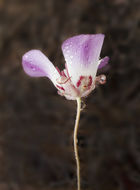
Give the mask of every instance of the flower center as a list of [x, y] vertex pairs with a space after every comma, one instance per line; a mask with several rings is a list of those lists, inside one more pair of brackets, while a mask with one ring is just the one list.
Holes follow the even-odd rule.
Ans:
[[76, 97], [82, 97], [89, 94], [89, 93], [93, 88], [93, 81], [92, 76], [82, 76], [82, 75], [80, 76], [78, 81], [77, 82], [75, 87], [71, 80], [71, 76], [70, 78], [67, 68], [67, 67], [62, 71], [61, 71], [57, 68], [56, 68], [60, 74], [60, 78], [59, 78], [56, 80], [57, 82], [56, 86], [58, 90], [59, 95], [64, 96], [69, 99], [76, 99]]
[[90, 76], [80, 76], [80, 77], [76, 85], [80, 91], [81, 92], [85, 92], [83, 91], [89, 90], [92, 84], [92, 77]]

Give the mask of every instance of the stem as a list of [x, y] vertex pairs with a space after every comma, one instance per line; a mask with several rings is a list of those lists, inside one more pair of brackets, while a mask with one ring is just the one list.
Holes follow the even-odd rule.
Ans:
[[76, 162], [77, 168], [77, 190], [80, 190], [80, 164], [78, 152], [78, 148], [77, 144], [78, 142], [77, 137], [79, 122], [80, 118], [81, 106], [81, 98], [77, 98], [77, 111], [75, 123], [74, 132], [74, 149]]

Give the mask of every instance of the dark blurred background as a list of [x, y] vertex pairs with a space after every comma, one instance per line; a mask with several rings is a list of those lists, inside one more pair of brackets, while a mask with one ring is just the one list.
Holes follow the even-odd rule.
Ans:
[[69, 190], [76, 189], [76, 169], [73, 148], [73, 131], [76, 109], [76, 103], [59, 96], [53, 84], [46, 78], [30, 78], [24, 72], [21, 65], [21, 59], [23, 54], [29, 50], [37, 48], [43, 51], [55, 65], [62, 69], [64, 65], [64, 59], [62, 55], [61, 48], [62, 42], [69, 37], [79, 34], [85, 33], [104, 33], [106, 36], [102, 50], [101, 57], [108, 55], [110, 58], [110, 66], [104, 72], [107, 76], [107, 81], [106, 85], [98, 87], [85, 101], [86, 107], [82, 113], [78, 138], [79, 138], [79, 151], [81, 163], [82, 189], [87, 190], [140, 190], [140, 113], [140, 57], [138, 53], [138, 48], [140, 41], [140, 0], [27, 0], [0, 0], [0, 190]]

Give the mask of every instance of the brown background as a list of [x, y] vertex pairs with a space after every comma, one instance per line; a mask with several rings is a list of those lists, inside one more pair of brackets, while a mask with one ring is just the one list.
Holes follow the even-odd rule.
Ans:
[[58, 96], [56, 90], [50, 81], [45, 78], [30, 78], [23, 71], [21, 64], [22, 55], [30, 49], [41, 49], [55, 65], [62, 69], [64, 64], [64, 60], [61, 50], [61, 45], [64, 40], [71, 36], [84, 33], [104, 33], [106, 36], [101, 56], [109, 55], [110, 59], [110, 66], [106, 71], [102, 71], [107, 74], [107, 85], [99, 87], [86, 99], [86, 107], [81, 116], [79, 135], [79, 151], [81, 163], [82, 177], [82, 190], [140, 190], [140, 118], [140, 58], [138, 50], [138, 45], [140, 41], [140, 8], [139, 0], [28, 0], [0, 0], [0, 190], [66, 190], [76, 189], [76, 184], [75, 163], [73, 151], [72, 135], [76, 109], [76, 102], [64, 100], [65, 98]]

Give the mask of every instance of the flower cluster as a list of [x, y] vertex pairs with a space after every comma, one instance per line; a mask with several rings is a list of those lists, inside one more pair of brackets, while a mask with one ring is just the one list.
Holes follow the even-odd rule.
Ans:
[[104, 34], [87, 35], [83, 34], [76, 36], [72, 37], [63, 42], [62, 47], [63, 54], [66, 62], [65, 69], [61, 71], [51, 63], [47, 57], [39, 50], [32, 50], [24, 54], [22, 60], [22, 64], [25, 72], [29, 75], [33, 77], [48, 77], [53, 83], [58, 90], [58, 93], [63, 96], [70, 100], [74, 100], [80, 97], [86, 97], [95, 87], [96, 83], [104, 84], [106, 80], [105, 75], [101, 75], [96, 77], [97, 70], [103, 67], [108, 63], [109, 59], [108, 57], [102, 58], [104, 59], [99, 59], [101, 50], [103, 44], [104, 38]]

